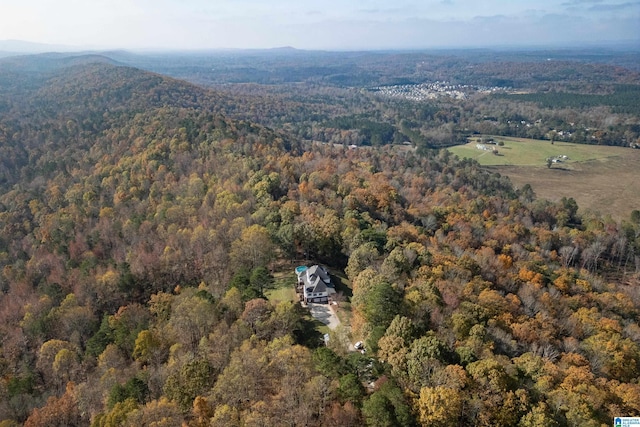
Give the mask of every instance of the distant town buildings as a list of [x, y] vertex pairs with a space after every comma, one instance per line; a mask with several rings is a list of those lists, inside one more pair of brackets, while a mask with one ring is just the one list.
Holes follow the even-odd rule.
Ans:
[[421, 101], [446, 97], [457, 99], [467, 99], [468, 94], [477, 92], [486, 93], [505, 91], [507, 88], [493, 87], [484, 87], [469, 85], [456, 85], [445, 82], [436, 81], [432, 83], [412, 84], [403, 85], [381, 86], [372, 88], [369, 90], [384, 96], [406, 99], [416, 101]]

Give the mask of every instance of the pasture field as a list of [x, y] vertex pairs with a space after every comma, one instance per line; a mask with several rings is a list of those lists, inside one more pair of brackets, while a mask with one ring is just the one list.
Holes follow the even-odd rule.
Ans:
[[460, 157], [472, 158], [478, 161], [482, 166], [530, 166], [547, 168], [546, 159], [552, 157], [567, 156], [569, 160], [560, 164], [554, 164], [553, 167], [570, 168], [577, 162], [582, 162], [601, 159], [621, 155], [630, 151], [630, 149], [619, 147], [602, 146], [556, 142], [552, 145], [549, 141], [535, 140], [518, 138], [496, 137], [495, 142], [503, 141], [504, 146], [488, 145], [488, 147], [498, 149], [498, 156], [489, 151], [484, 151], [476, 148], [477, 142], [471, 142], [465, 145], [452, 147], [448, 150]]
[[[519, 188], [529, 183], [538, 197], [556, 201], [564, 197], [573, 197], [577, 202], [581, 212], [592, 211], [611, 216], [614, 220], [628, 219], [632, 210], [636, 209], [640, 210], [640, 150], [621, 147], [599, 146], [558, 142], [552, 145], [549, 141], [497, 137], [496, 141], [504, 141], [504, 147], [496, 146], [500, 155], [495, 155], [490, 152], [477, 149], [475, 141], [462, 146], [453, 147], [449, 150], [458, 156], [474, 158], [482, 165], [493, 171], [509, 177], [515, 186]], [[567, 155], [568, 161], [547, 167], [546, 158]]]

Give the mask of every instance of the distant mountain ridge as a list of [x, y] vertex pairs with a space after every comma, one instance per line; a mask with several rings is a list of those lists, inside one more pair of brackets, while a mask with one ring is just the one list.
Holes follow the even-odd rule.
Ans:
[[200, 108], [204, 105], [215, 103], [220, 98], [211, 91], [186, 82], [124, 65], [106, 56], [95, 54], [72, 55], [57, 53], [49, 53], [0, 59], [0, 93], [17, 93], [27, 91], [19, 97], [13, 97], [24, 103], [44, 103], [60, 111], [79, 109], [85, 112], [106, 109], [145, 109], [151, 107], [171, 106]]
[[[0, 168], [0, 182], [10, 183], [17, 182], [23, 174], [21, 168], [29, 163], [27, 153], [45, 152], [58, 150], [62, 145], [74, 150], [84, 146], [83, 140], [95, 138], [96, 134], [117, 126], [113, 123], [125, 123], [128, 118], [140, 113], [150, 114], [161, 109], [167, 110], [200, 111], [214, 113], [220, 112], [229, 102], [214, 92], [183, 81], [127, 66], [120, 65], [115, 61], [100, 55], [39, 54], [0, 59], [0, 118], [9, 126], [5, 129], [6, 141], [0, 133], [0, 141], [7, 144], [0, 149], [5, 157]], [[39, 128], [60, 128], [59, 134], [68, 134], [65, 122], [78, 123], [80, 128], [54, 143], [31, 138], [27, 129], [33, 126]], [[113, 117], [121, 117], [123, 121], [118, 121]]]
[[120, 64], [117, 60], [101, 54], [95, 53], [78, 53], [74, 54], [53, 52], [11, 56], [0, 59], [0, 69], [7, 72], [12, 67], [23, 72], [37, 71], [42, 72], [51, 71], [71, 66], [92, 63], [106, 63], [116, 65]]
[[88, 47], [68, 46], [70, 45], [40, 43], [21, 40], [15, 40], [11, 39], [9, 40], [0, 40], [0, 51], [27, 54], [50, 52], [58, 51], [59, 52], [68, 52], [86, 50]]

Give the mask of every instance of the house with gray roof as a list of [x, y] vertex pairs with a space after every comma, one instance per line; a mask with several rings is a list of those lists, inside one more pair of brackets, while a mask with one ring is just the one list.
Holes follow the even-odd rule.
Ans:
[[322, 266], [315, 265], [306, 269], [307, 270], [296, 269], [299, 285], [302, 289], [302, 298], [305, 303], [311, 302], [314, 303], [327, 303], [330, 294], [336, 292], [333, 288], [329, 274]]

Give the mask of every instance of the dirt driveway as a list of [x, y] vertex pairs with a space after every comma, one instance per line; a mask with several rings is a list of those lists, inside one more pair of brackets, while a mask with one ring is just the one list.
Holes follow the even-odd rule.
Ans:
[[328, 328], [332, 330], [336, 328], [340, 323], [340, 321], [337, 316], [331, 305], [327, 304], [308, 303], [307, 305], [313, 317], [328, 326]]

